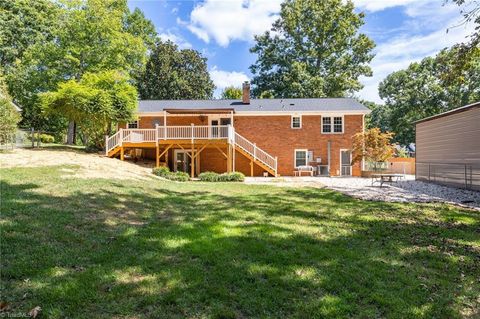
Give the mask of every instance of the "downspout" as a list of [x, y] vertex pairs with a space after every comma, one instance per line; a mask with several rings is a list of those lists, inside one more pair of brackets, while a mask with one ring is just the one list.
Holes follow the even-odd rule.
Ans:
[[231, 139], [233, 148], [233, 156], [232, 171], [235, 172], [235, 162], [236, 160], [235, 155], [236, 151], [235, 146], [235, 135], [234, 120], [233, 111], [231, 111], [231, 129], [232, 135], [233, 135]]
[[328, 168], [327, 166], [328, 170], [328, 175], [331, 176], [330, 170], [331, 168], [331, 141], [329, 140], [327, 144], [327, 152]]
[[[365, 171], [365, 163], [363, 154], [365, 154], [365, 134], [363, 140], [362, 145], [362, 156], [361, 167], [362, 171]], [[365, 114], [363, 114], [362, 117], [362, 129], [363, 135], [365, 132]]]

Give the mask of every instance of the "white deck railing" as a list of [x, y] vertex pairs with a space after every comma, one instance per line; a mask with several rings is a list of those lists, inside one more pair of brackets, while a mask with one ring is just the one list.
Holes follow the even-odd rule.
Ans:
[[156, 142], [159, 140], [190, 140], [192, 141], [200, 139], [226, 139], [230, 143], [242, 149], [253, 157], [254, 160], [261, 162], [276, 172], [277, 172], [277, 158], [272, 156], [258, 147], [247, 139], [235, 132], [234, 128], [230, 125], [210, 126], [197, 126], [193, 125], [187, 126], [158, 126], [154, 129], [121, 129], [116, 133], [110, 137], [106, 137], [105, 146], [106, 144], [106, 156], [112, 150], [126, 143], [139, 143]]
[[198, 126], [192, 125], [190, 126], [157, 126], [158, 134], [158, 139], [221, 139], [230, 139], [230, 125], [210, 126]]
[[156, 142], [157, 139], [155, 129], [123, 129], [125, 130], [121, 130], [122, 134], [122, 141], [125, 142], [137, 143], [148, 142]]
[[235, 132], [234, 139], [234, 143], [236, 147], [240, 147], [246, 152], [250, 154], [254, 159], [254, 160], [258, 160], [277, 172], [277, 158], [272, 156], [258, 147], [257, 147], [255, 143], [250, 142], [250, 141], [239, 134]]

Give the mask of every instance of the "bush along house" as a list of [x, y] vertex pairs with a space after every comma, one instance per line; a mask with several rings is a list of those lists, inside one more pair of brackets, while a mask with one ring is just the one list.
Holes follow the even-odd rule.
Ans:
[[364, 117], [371, 111], [355, 100], [348, 98], [269, 99], [250, 99], [250, 86], [247, 81], [243, 86], [243, 100], [139, 100], [138, 121], [120, 125], [116, 134], [106, 138], [106, 155], [112, 157], [118, 156], [123, 160], [128, 153], [156, 160], [156, 166], [167, 166], [173, 171], [186, 171], [193, 177], [204, 171], [224, 172], [239, 171], [248, 176], [292, 176], [301, 171], [305, 170], [314, 175], [341, 176], [361, 176], [361, 166], [358, 162], [352, 166], [351, 161], [352, 136], [364, 130]]

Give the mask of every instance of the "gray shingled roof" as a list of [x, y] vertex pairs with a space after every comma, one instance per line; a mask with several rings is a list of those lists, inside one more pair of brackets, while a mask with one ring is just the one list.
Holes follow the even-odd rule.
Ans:
[[173, 109], [191, 109], [195, 110], [214, 109], [232, 109], [236, 112], [253, 112], [257, 111], [268, 112], [298, 112], [321, 111], [333, 111], [346, 112], [350, 111], [357, 112], [369, 112], [369, 109], [354, 99], [350, 98], [312, 98], [308, 99], [251, 99], [250, 104], [243, 104], [241, 100], [139, 100], [139, 113], [145, 113], [160, 112], [164, 110]]

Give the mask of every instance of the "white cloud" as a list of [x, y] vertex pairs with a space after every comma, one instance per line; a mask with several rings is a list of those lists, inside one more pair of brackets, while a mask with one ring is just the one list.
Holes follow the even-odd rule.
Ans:
[[281, 0], [207, 0], [195, 6], [190, 16], [190, 21], [186, 22], [177, 20], [178, 23], [185, 25], [193, 33], [208, 44], [212, 39], [222, 46], [225, 47], [233, 40], [241, 40], [248, 41], [252, 39], [255, 34], [260, 34], [269, 29], [278, 16]]
[[159, 37], [163, 40], [161, 41], [168, 41], [168, 40], [176, 44], [177, 44], [180, 49], [190, 49], [192, 48], [192, 44], [187, 41], [182, 37], [171, 32], [172, 31], [167, 31], [160, 34], [159, 33]]
[[[432, 0], [354, 0], [356, 7], [370, 12], [381, 11], [388, 8], [400, 6], [405, 6], [417, 3], [428, 2], [432, 2]], [[441, 2], [437, 0], [436, 2], [438, 3]]]
[[232, 72], [221, 70], [216, 66], [212, 66], [214, 67], [209, 71], [211, 78], [214, 83], [216, 87], [215, 96], [219, 96], [221, 91], [225, 88], [229, 86], [241, 87], [243, 82], [250, 80], [245, 73], [241, 72], [232, 71]]

